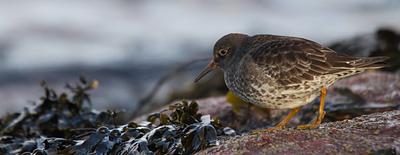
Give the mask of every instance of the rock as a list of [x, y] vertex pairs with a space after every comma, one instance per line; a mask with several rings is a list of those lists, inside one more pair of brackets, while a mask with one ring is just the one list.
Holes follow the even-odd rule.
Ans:
[[[399, 102], [400, 100], [400, 78], [399, 74], [393, 74], [385, 72], [367, 72], [359, 75], [350, 77], [336, 82], [331, 90], [335, 92], [335, 88], [349, 88], [352, 92], [361, 96], [368, 102], [373, 103], [378, 103], [382, 104], [387, 103], [389, 104]], [[341, 95], [338, 93], [333, 92], [329, 99], [330, 101], [335, 102], [335, 99], [333, 95]]]
[[328, 91], [327, 102], [325, 109], [328, 113], [327, 113], [325, 121], [336, 121], [340, 120], [349, 119], [362, 115], [378, 112], [400, 109], [400, 75], [387, 72], [368, 72], [337, 81]]
[[311, 130], [298, 130], [292, 129], [273, 132], [262, 132], [252, 135], [248, 134], [223, 140], [219, 146], [207, 149], [197, 154], [356, 154], [369, 154], [377, 152], [387, 151], [400, 153], [400, 122], [400, 110], [394, 111], [374, 114], [358, 117], [351, 120], [322, 124], [319, 129]]

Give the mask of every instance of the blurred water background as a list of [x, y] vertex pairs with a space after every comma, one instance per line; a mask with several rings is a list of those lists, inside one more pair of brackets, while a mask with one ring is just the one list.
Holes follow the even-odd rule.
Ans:
[[[130, 110], [137, 108], [137, 101], [144, 97], [161, 77], [180, 64], [197, 59], [210, 57], [213, 44], [219, 37], [231, 32], [239, 32], [251, 34], [264, 33], [304, 37], [325, 44], [363, 34], [371, 33], [380, 27], [400, 28], [400, 0], [326, 0], [322, 1], [308, 0], [292, 0], [288, 1], [274, 0], [251, 0], [247, 1], [231, 0], [206, 0], [202, 1], [186, 0], [159, 1], [155, 0], [115, 0], [111, 1], [99, 0], [76, 1], [64, 0], [40, 0], [32, 1], [18, 0], [12, 1], [2, 0], [0, 6], [0, 115], [20, 110], [32, 101], [37, 101], [42, 92], [38, 82], [45, 80], [60, 91], [66, 82], [75, 82], [81, 74], [91, 79], [98, 79], [101, 84], [99, 89], [93, 92], [93, 101], [96, 108], [101, 110], [109, 108]], [[156, 101], [163, 102], [167, 94], [173, 90], [191, 87], [194, 74], [207, 62], [203, 61], [188, 68], [188, 72], [177, 77], [171, 82], [162, 88], [156, 97]]]

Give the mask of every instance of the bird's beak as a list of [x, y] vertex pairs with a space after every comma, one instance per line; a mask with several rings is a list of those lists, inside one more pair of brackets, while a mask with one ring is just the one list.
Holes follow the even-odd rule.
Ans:
[[214, 61], [213, 59], [200, 73], [196, 78], [194, 81], [196, 83], [203, 77], [209, 73], [210, 72], [217, 68], [217, 65]]

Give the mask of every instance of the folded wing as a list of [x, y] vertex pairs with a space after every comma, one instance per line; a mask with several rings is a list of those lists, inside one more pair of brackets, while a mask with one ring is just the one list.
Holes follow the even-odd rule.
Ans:
[[288, 39], [284, 40], [268, 41], [258, 46], [248, 53], [256, 64], [263, 69], [263, 74], [269, 76], [278, 82], [285, 85], [300, 83], [303, 81], [312, 80], [317, 76], [329, 74], [336, 74], [345, 73], [351, 71], [362, 71], [368, 69], [374, 69], [384, 67], [384, 66], [381, 62], [385, 61], [388, 57], [379, 57], [365, 58], [353, 57], [337, 53], [329, 48], [326, 48], [314, 42], [306, 40], [301, 40], [297, 38], [293, 40]]

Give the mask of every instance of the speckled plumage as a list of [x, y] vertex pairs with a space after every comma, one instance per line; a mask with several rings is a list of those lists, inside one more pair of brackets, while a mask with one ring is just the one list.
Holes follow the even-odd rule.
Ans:
[[368, 69], [374, 69], [383, 67], [382, 62], [388, 58], [380, 57], [365, 58], [353, 57], [337, 53], [332, 50], [312, 41], [301, 38], [293, 37], [270, 35], [259, 35], [251, 36], [236, 33], [227, 35], [218, 40], [214, 47], [213, 60], [208, 67], [218, 67], [223, 70], [226, 85], [234, 94], [246, 101], [261, 107], [278, 109], [293, 108], [299, 107], [310, 102], [320, 95], [320, 91], [322, 87], [327, 87], [333, 84], [336, 80], [362, 72]]

